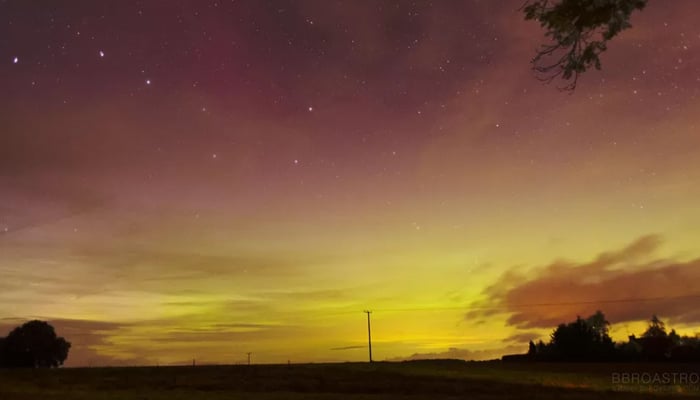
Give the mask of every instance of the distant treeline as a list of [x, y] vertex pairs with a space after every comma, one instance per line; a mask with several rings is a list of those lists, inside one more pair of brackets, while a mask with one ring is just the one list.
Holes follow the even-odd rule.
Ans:
[[541, 340], [537, 342], [529, 341], [529, 353], [503, 356], [503, 361], [540, 361], [585, 362], [615, 361], [622, 362], [652, 362], [663, 361], [686, 362], [700, 362], [700, 337], [680, 336], [673, 330], [667, 333], [665, 325], [655, 314], [649, 321], [648, 329], [639, 336], [630, 335], [626, 342], [614, 342], [608, 334], [610, 325], [601, 311], [597, 312], [584, 320], [579, 316], [575, 321], [560, 325], [552, 332], [548, 344]]

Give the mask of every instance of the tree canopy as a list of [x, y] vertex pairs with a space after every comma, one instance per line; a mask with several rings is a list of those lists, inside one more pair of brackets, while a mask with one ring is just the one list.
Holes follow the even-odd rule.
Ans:
[[61, 366], [67, 358], [71, 344], [62, 337], [57, 336], [53, 327], [45, 321], [32, 320], [12, 330], [6, 338], [0, 339], [0, 366], [12, 368], [51, 368]]
[[579, 317], [573, 322], [566, 324], [562, 324], [551, 334], [551, 348], [552, 354], [554, 359], [577, 360], [600, 360], [605, 358], [614, 348], [614, 344], [607, 332], [607, 322], [603, 313], [599, 311], [585, 320]]
[[654, 314], [649, 322], [649, 325], [646, 331], [642, 335], [642, 337], [666, 337], [666, 333], [665, 324]]
[[655, 315], [650, 319], [648, 329], [639, 337], [630, 334], [628, 342], [621, 342], [615, 343], [608, 334], [610, 324], [600, 310], [586, 319], [578, 317], [575, 321], [561, 324], [551, 333], [549, 344], [541, 340], [536, 343], [530, 340], [527, 354], [505, 356], [503, 360], [564, 361], [568, 362], [591, 361], [623, 361], [627, 362], [642, 361], [668, 361], [695, 362], [700, 361], [700, 336], [680, 336], [673, 330], [667, 334], [664, 322]]
[[634, 10], [642, 10], [646, 5], [648, 0], [529, 0], [522, 9], [526, 20], [537, 20], [546, 31], [544, 35], [552, 41], [540, 47], [532, 61], [534, 69], [540, 79], [548, 83], [560, 77], [567, 82], [561, 89], [574, 91], [580, 74], [592, 67], [601, 68], [600, 54], [607, 49], [607, 43], [622, 31], [631, 27], [630, 18]]

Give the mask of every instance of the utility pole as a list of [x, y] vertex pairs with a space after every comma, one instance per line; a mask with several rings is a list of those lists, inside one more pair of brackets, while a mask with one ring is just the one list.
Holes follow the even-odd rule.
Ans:
[[369, 358], [369, 362], [372, 363], [373, 362], [372, 355], [371, 331], [370, 315], [373, 311], [366, 310], [363, 312], [367, 314], [368, 339]]
[[247, 364], [250, 365], [251, 363], [251, 354], [253, 353], [249, 352], [247, 354]]

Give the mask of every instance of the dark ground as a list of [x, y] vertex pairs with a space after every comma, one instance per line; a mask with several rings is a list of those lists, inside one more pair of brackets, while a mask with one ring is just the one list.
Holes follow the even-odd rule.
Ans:
[[654, 399], [700, 397], [700, 383], [652, 384], [634, 383], [614, 385], [611, 374], [634, 373], [647, 373], [647, 379], [665, 373], [700, 374], [700, 364], [571, 364], [468, 362], [446, 360], [397, 363], [375, 363], [227, 366], [105, 368], [86, 368], [47, 370], [0, 370], [0, 400], [27, 399], [341, 399], [503, 399]]

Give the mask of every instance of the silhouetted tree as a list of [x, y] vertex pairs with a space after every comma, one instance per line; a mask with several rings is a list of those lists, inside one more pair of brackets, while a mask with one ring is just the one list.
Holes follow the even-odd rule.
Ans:
[[670, 342], [672, 346], [678, 346], [681, 344], [682, 338], [676, 333], [675, 329], [672, 329], [670, 333], [669, 331], [668, 337]]
[[630, 335], [627, 342], [618, 343], [616, 346], [616, 359], [619, 361], [639, 361], [641, 357], [641, 353], [642, 349], [641, 344], [637, 339], [635, 335]]
[[556, 359], [571, 361], [589, 361], [610, 359], [614, 350], [614, 343], [607, 333], [607, 328], [603, 331], [602, 324], [595, 328], [589, 324], [588, 320], [584, 320], [578, 317], [576, 321], [566, 324], [562, 324], [552, 333], [550, 347], [551, 345], [552, 356]]
[[672, 361], [689, 362], [696, 362], [700, 361], [700, 337], [696, 336], [695, 337], [685, 336], [678, 336], [673, 329], [668, 335], [672, 345], [672, 347], [669, 353], [669, 357]]
[[665, 328], [665, 324], [654, 314], [649, 321], [649, 325], [646, 331], [641, 336], [645, 338], [652, 337], [665, 337], [667, 336]]
[[550, 357], [551, 350], [550, 352], [550, 347], [541, 340], [539, 340], [536, 346], [536, 354], [537, 354], [536, 358], [542, 360], [548, 359], [552, 357]]
[[66, 359], [71, 345], [63, 337], [57, 337], [53, 327], [45, 321], [32, 320], [26, 323], [10, 332], [0, 345], [0, 365], [5, 367], [18, 368], [48, 368], [61, 366]]
[[550, 341], [547, 345], [541, 340], [536, 344], [530, 340], [527, 356], [530, 360], [553, 361], [600, 361], [613, 359], [615, 354], [615, 345], [608, 333], [609, 324], [601, 310], [584, 320], [579, 317], [573, 322], [566, 324], [561, 324], [552, 332]]
[[539, 74], [539, 78], [548, 83], [559, 77], [568, 82], [562, 89], [574, 91], [580, 74], [592, 67], [601, 69], [600, 54], [607, 49], [607, 43], [623, 30], [631, 27], [629, 20], [633, 12], [644, 8], [648, 0], [528, 0], [523, 8], [526, 20], [537, 20], [546, 31], [545, 36], [551, 39], [551, 43], [542, 45], [532, 61], [534, 70]]
[[602, 311], [598, 310], [597, 309], [596, 313], [587, 318], [586, 322], [591, 328], [598, 336], [602, 340], [608, 336], [610, 322], [606, 320], [606, 318]]
[[528, 356], [533, 357], [535, 357], [537, 354], [537, 350], [536, 346], [532, 340], [530, 340], [529, 343]]
[[647, 361], [663, 361], [700, 362], [700, 334], [694, 337], [678, 335], [673, 328], [667, 335], [665, 323], [655, 315], [650, 319], [648, 327], [641, 337], [630, 335], [628, 341], [616, 343], [612, 341], [608, 333], [610, 324], [600, 310], [586, 319], [578, 318], [573, 322], [559, 325], [552, 333], [550, 342], [546, 344], [540, 339], [537, 343], [529, 341], [527, 354], [504, 356], [503, 361], [517, 361], [521, 360], [542, 361], [624, 361], [628, 362]]
[[696, 334], [696, 336], [694, 337], [686, 336], [682, 336], [681, 339], [681, 345], [687, 345], [700, 349], [700, 334]]
[[672, 341], [668, 336], [666, 332], [665, 325], [656, 315], [653, 315], [649, 322], [649, 325], [647, 329], [638, 340], [642, 347], [642, 358], [649, 361], [659, 361], [667, 359], [670, 355], [670, 352], [673, 345]]

